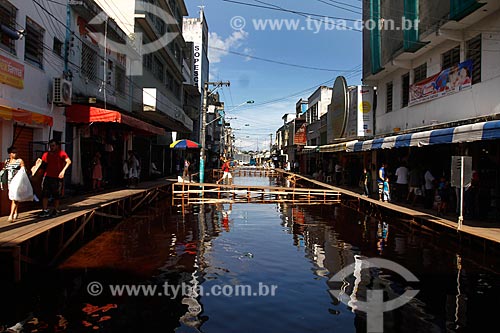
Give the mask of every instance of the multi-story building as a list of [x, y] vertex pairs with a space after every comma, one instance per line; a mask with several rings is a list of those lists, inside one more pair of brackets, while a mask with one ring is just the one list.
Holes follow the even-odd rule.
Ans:
[[[64, 61], [63, 44], [65, 37], [64, 28], [54, 22], [54, 17], [64, 22], [66, 15], [65, 7], [51, 4], [47, 9], [36, 1], [2, 0], [0, 4], [0, 19], [2, 26], [0, 33], [0, 141], [2, 162], [8, 157], [7, 148], [14, 145], [17, 149], [18, 156], [24, 160], [26, 165], [31, 167], [34, 161], [47, 148], [46, 144], [49, 138], [66, 141], [66, 129], [64, 113], [64, 105], [71, 102], [71, 90], [58, 90], [54, 95], [54, 78], [63, 78]], [[7, 191], [1, 191], [0, 211], [5, 214], [10, 206], [7, 196]], [[34, 184], [35, 190], [39, 185]]]
[[500, 97], [498, 93], [500, 85], [500, 31], [500, 1], [453, 0], [445, 1], [421, 0], [402, 1], [396, 0], [364, 0], [363, 5], [363, 18], [382, 23], [382, 29], [364, 30], [363, 35], [363, 82], [377, 87], [377, 106], [375, 116], [375, 139], [346, 146], [348, 151], [365, 151], [365, 163], [377, 165], [383, 162], [389, 163], [389, 168], [394, 170], [403, 159], [413, 167], [419, 165], [430, 169], [436, 177], [443, 175], [449, 179], [451, 166], [451, 155], [467, 155], [472, 157], [472, 166], [482, 178], [480, 194], [481, 212], [494, 211], [498, 214], [500, 194], [500, 151], [498, 143], [500, 136]]

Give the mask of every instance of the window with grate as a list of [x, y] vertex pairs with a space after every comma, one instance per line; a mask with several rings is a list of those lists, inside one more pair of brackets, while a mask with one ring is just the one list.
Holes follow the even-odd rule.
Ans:
[[[17, 9], [9, 2], [5, 0], [0, 0], [0, 22], [8, 28], [15, 31], [16, 29], [16, 19]], [[16, 53], [15, 44], [15, 40], [11, 38], [4, 32], [0, 28], [0, 47], [15, 55]]]
[[318, 120], [318, 106], [317, 104], [313, 106], [311, 110], [311, 122], [314, 122]]
[[386, 84], [386, 112], [391, 112], [393, 109], [393, 82], [391, 81]]
[[427, 77], [427, 63], [423, 63], [423, 64], [419, 66], [414, 69], [414, 83], [417, 83], [426, 79]]
[[53, 52], [60, 57], [64, 57], [63, 56], [64, 45], [63, 42], [56, 37], [54, 37], [53, 42]]
[[143, 67], [151, 71], [152, 71], [153, 67], [153, 58], [152, 54], [148, 53], [143, 56]]
[[170, 72], [167, 69], [166, 74], [166, 80], [165, 84], [166, 88], [172, 90], [173, 88], [173, 78]]
[[408, 106], [409, 98], [409, 86], [410, 80], [409, 73], [406, 73], [406, 74], [402, 76], [402, 107], [404, 107]]
[[475, 84], [481, 82], [481, 50], [482, 46], [481, 37], [481, 33], [479, 35], [471, 39], [466, 42], [466, 60], [472, 60], [472, 84]]
[[125, 70], [119, 66], [115, 66], [115, 88], [117, 92], [123, 94], [125, 93], [126, 83], [126, 79]]
[[25, 51], [25, 60], [43, 69], [43, 41], [45, 30], [33, 20], [28, 17], [26, 19]]
[[97, 81], [98, 75], [98, 55], [97, 51], [92, 48], [91, 46], [86, 44], [87, 43], [82, 43], [82, 48], [81, 69], [82, 75], [86, 78], [93, 81]]
[[164, 66], [162, 62], [155, 56], [153, 59], [153, 67], [152, 72], [155, 78], [156, 78], [161, 82], [163, 83], [164, 81]]
[[460, 63], [460, 46], [456, 46], [456, 47], [442, 54], [442, 70], [447, 69]]

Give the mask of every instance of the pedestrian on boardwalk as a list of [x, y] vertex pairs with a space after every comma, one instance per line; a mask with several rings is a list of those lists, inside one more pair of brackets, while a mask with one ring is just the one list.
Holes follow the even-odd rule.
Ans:
[[230, 161], [229, 159], [225, 159], [221, 169], [223, 171], [223, 175], [220, 179], [216, 181], [216, 184], [218, 184], [222, 181], [225, 184], [231, 185], [232, 181], [232, 176], [230, 170]]
[[382, 164], [378, 171], [377, 178], [378, 191], [379, 195], [379, 200], [382, 201], [383, 201], [383, 190], [384, 182], [386, 178], [386, 172], [385, 168], [386, 164], [384, 163], [382, 163]]
[[365, 196], [370, 197], [370, 188], [372, 180], [371, 173], [367, 168], [365, 168], [363, 169], [362, 182], [364, 190], [364, 194]]
[[438, 216], [442, 216], [447, 214], [447, 212], [450, 196], [450, 187], [448, 182], [444, 176], [443, 175], [440, 179], [437, 189], [437, 196], [439, 197], [439, 201], [437, 206], [437, 210]]
[[127, 154], [128, 154], [127, 164], [128, 168], [128, 185], [130, 188], [134, 188], [138, 185], [140, 172], [140, 166], [139, 162], [134, 153], [132, 150], [129, 150]]
[[396, 183], [394, 195], [394, 199], [399, 202], [400, 202], [406, 198], [408, 194], [408, 181], [409, 171], [407, 167], [405, 162], [403, 162], [400, 167], [397, 168], [395, 174], [397, 178]]
[[103, 176], [102, 173], [101, 155], [100, 152], [96, 152], [94, 157], [92, 161], [92, 188], [94, 191], [97, 190], [101, 190], [101, 184]]
[[435, 179], [430, 170], [428, 168], [424, 175], [424, 177], [425, 185], [424, 183], [425, 191], [424, 208], [431, 209], [432, 209], [433, 204], [434, 200], [434, 183]]
[[[6, 178], [8, 186], [10, 191], [10, 185], [12, 180], [19, 170], [24, 167], [24, 161], [17, 157], [17, 149], [14, 147], [10, 147], [8, 150], [9, 158], [5, 160], [3, 169], [1, 173], [6, 173]], [[10, 214], [7, 221], [11, 222], [17, 219], [18, 215], [18, 202], [15, 200], [11, 200], [11, 207]], [[2, 184], [2, 191], [3, 189], [3, 182]], [[5, 177], [0, 177], [2, 179]]]
[[383, 183], [383, 201], [388, 202], [392, 201], [391, 200], [390, 192], [389, 177], [386, 177]]
[[191, 182], [190, 165], [191, 164], [189, 160], [187, 158], [185, 159], [184, 160], [183, 172], [182, 176], [183, 180], [189, 180], [189, 182]]
[[[42, 163], [41, 167], [45, 169], [44, 178], [42, 184], [42, 205], [43, 209], [39, 216], [40, 217], [44, 217], [55, 216], [59, 214], [59, 204], [63, 191], [63, 182], [66, 171], [70, 165], [71, 161], [66, 152], [60, 149], [60, 143], [52, 138], [49, 142], [49, 151], [44, 153], [41, 159]], [[54, 209], [51, 214], [48, 208], [48, 201], [50, 196], [54, 199]]]
[[412, 168], [409, 174], [409, 191], [406, 199], [409, 203], [411, 198], [412, 202], [412, 206], [414, 206], [418, 197], [422, 197], [423, 193], [422, 191], [423, 181], [421, 170], [417, 165], [416, 167]]

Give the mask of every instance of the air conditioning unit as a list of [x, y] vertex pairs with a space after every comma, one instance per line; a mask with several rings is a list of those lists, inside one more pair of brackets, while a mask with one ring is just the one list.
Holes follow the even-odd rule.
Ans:
[[72, 83], [62, 78], [57, 77], [53, 79], [53, 103], [59, 106], [67, 106], [71, 105], [72, 91]]

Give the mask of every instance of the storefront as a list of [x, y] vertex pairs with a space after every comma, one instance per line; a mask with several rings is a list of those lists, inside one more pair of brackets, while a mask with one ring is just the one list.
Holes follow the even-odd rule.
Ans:
[[73, 150], [71, 154], [73, 161], [71, 172], [72, 184], [88, 189], [91, 185], [92, 161], [97, 152], [100, 152], [103, 171], [103, 178], [105, 185], [114, 186], [124, 185], [122, 167], [128, 150], [133, 150], [141, 164], [141, 175], [148, 175], [151, 162], [151, 142], [149, 138], [158, 135], [166, 135], [165, 130], [133, 117], [117, 111], [82, 105], [74, 105], [67, 108], [66, 114], [68, 125], [68, 131], [72, 132]]

